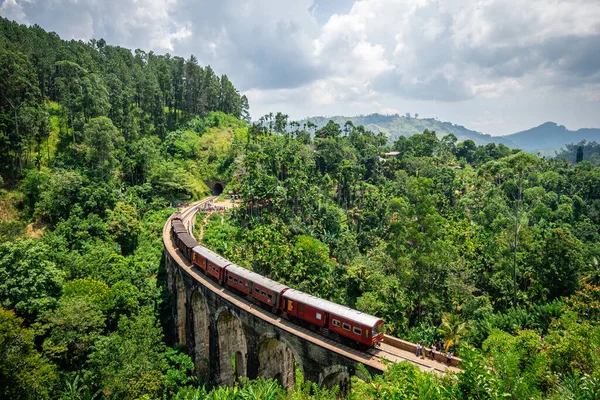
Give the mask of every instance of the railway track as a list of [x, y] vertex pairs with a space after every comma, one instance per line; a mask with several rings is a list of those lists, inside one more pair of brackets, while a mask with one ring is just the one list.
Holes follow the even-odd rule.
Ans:
[[[194, 268], [191, 264], [172, 243], [170, 232], [170, 218], [164, 226], [163, 235], [163, 240], [166, 248], [177, 262], [181, 269], [212, 291], [234, 304], [239, 308], [254, 315], [299, 337], [332, 351], [381, 371], [385, 371], [390, 363], [407, 361], [415, 365], [424, 371], [443, 374], [449, 372], [460, 372], [458, 368], [449, 366], [434, 360], [419, 358], [413, 353], [388, 343], [382, 342], [379, 347], [366, 350], [360, 350], [353, 348], [293, 323], [278, 315], [270, 313], [258, 307], [244, 298], [227, 290]], [[212, 196], [190, 204], [181, 209], [181, 218], [189, 232], [193, 234], [193, 219], [198, 206], [214, 201], [218, 196]]]

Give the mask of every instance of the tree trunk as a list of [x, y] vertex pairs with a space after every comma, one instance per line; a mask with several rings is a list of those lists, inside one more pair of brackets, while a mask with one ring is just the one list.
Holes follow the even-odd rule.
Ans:
[[73, 147], [74, 149], [76, 144], [75, 133], [74, 126], [73, 115], [72, 110], [69, 111], [71, 125], [72, 133]]
[[515, 203], [515, 233], [513, 251], [513, 308], [517, 308], [517, 256], [518, 238], [520, 226], [519, 225], [519, 203], [521, 199], [522, 188], [520, 185], [518, 192], [518, 198]]
[[[14, 108], [15, 117], [15, 121], [16, 135], [17, 140], [20, 140], [19, 130], [18, 115], [18, 109]], [[23, 169], [23, 158], [22, 160], [23, 151], [21, 147], [19, 150], [19, 171], [22, 175]]]

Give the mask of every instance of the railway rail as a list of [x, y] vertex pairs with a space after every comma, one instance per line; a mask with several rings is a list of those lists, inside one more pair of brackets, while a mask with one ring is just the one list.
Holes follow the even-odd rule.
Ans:
[[[459, 372], [459, 369], [430, 359], [417, 357], [413, 352], [405, 350], [393, 344], [398, 340], [387, 336], [388, 342], [384, 339], [380, 346], [366, 350], [355, 349], [295, 324], [280, 316], [266, 311], [247, 300], [233, 293], [198, 271], [182, 254], [172, 241], [170, 231], [170, 217], [163, 229], [163, 241], [166, 249], [175, 260], [182, 270], [213, 292], [233, 304], [240, 309], [252, 314], [271, 324], [287, 331], [303, 339], [353, 360], [383, 372], [387, 369], [390, 363], [407, 361], [415, 365], [424, 371], [433, 372], [443, 374], [447, 372]], [[215, 200], [218, 196], [213, 196], [190, 204], [181, 209], [181, 218], [188, 230], [193, 234], [193, 221], [198, 206]]]

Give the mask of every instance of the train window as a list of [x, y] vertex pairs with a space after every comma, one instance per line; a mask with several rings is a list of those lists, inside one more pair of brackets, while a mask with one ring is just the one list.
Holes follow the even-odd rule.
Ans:
[[316, 318], [317, 320], [321, 320], [322, 318], [322, 314], [320, 313], [316, 313]]
[[228, 277], [229, 280], [233, 280], [233, 277], [231, 276]]
[[362, 334], [362, 330], [359, 328], [354, 327], [353, 330], [354, 333], [358, 335], [361, 335]]
[[255, 293], [259, 294], [260, 292], [261, 291], [257, 288], [253, 289], [255, 290]]
[[234, 283], [238, 283], [238, 282], [237, 278], [235, 278], [233, 279]]
[[242, 285], [244, 284], [244, 281], [240, 280], [239, 279], [239, 284]]
[[368, 338], [369, 336], [369, 330], [366, 330], [365, 333], [365, 338]]
[[267, 296], [270, 301], [272, 299], [272, 295], [270, 294], [267, 295]]
[[262, 291], [261, 290], [261, 295], [264, 296], [266, 296], [266, 292]]
[[245, 286], [248, 287], [249, 286], [248, 282], [245, 282]]
[[335, 319], [332, 320], [332, 325], [336, 326], [337, 327], [341, 326], [340, 325], [340, 321]]
[[342, 326], [343, 329], [349, 331], [350, 331], [350, 325], [346, 323], [343, 323]]

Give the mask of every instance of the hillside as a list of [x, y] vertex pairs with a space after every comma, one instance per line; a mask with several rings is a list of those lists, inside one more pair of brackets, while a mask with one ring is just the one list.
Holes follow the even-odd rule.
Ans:
[[600, 142], [600, 129], [592, 128], [586, 128], [575, 131], [568, 130], [565, 126], [549, 122], [527, 130], [503, 136], [494, 136], [471, 130], [463, 126], [430, 118], [424, 119], [397, 115], [384, 115], [375, 113], [374, 114], [351, 117], [339, 116], [328, 117], [318, 116], [304, 119], [300, 123], [313, 122], [319, 128], [323, 127], [330, 119], [342, 126], [348, 120], [352, 121], [356, 126], [361, 125], [374, 132], [384, 132], [388, 137], [388, 144], [393, 143], [400, 135], [411, 136], [417, 133], [421, 133], [426, 129], [435, 130], [439, 138], [452, 132], [460, 142], [471, 139], [478, 145], [484, 145], [490, 143], [504, 144], [511, 148], [519, 148], [529, 152], [550, 156], [556, 155], [559, 150], [570, 143], [578, 143], [583, 140]]
[[484, 145], [490, 143], [503, 143], [510, 147], [517, 147], [503, 138], [495, 137], [468, 129], [463, 126], [437, 120], [431, 118], [423, 119], [405, 116], [401, 116], [397, 114], [391, 115], [376, 114], [358, 116], [354, 117], [337, 116], [327, 117], [318, 116], [305, 119], [299, 122], [304, 123], [310, 121], [314, 123], [320, 128], [326, 124], [330, 119], [343, 126], [346, 121], [350, 120], [357, 126], [361, 125], [370, 130], [376, 132], [383, 132], [387, 134], [389, 144], [393, 143], [400, 135], [411, 136], [414, 134], [421, 133], [426, 129], [435, 130], [440, 138], [450, 133], [454, 134], [460, 142], [470, 139], [474, 141], [477, 145]]
[[517, 147], [530, 152], [557, 150], [570, 143], [578, 143], [583, 140], [600, 142], [600, 129], [587, 128], [571, 131], [564, 126], [551, 122], [547, 122], [531, 129], [504, 136], [502, 138], [512, 143]]

